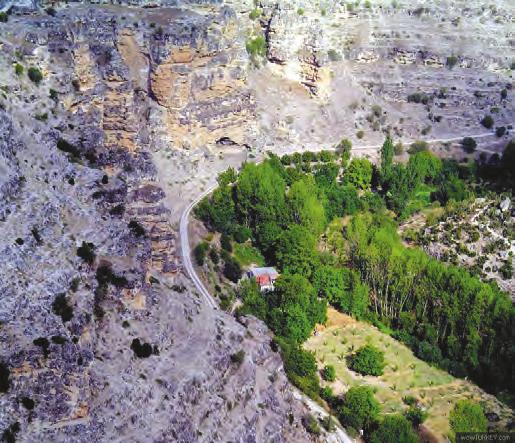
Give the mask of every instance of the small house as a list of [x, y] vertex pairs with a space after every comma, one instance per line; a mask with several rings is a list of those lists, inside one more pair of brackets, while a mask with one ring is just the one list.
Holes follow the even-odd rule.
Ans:
[[274, 290], [274, 284], [277, 279], [280, 276], [274, 267], [254, 267], [249, 270], [246, 274], [248, 278], [254, 278], [259, 286], [261, 292], [270, 291]]

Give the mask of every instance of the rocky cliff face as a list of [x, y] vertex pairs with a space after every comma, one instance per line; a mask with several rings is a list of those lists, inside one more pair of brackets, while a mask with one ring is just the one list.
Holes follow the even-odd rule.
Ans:
[[[252, 123], [253, 101], [245, 83], [246, 67], [242, 62], [238, 25], [232, 9], [211, 6], [194, 10], [75, 6], [49, 16], [38, 12], [29, 16], [12, 16], [2, 29], [0, 136], [0, 344], [0, 433], [9, 441], [74, 442], [135, 441], [139, 442], [248, 441], [305, 441], [310, 440], [300, 422], [307, 410], [293, 396], [278, 354], [270, 348], [270, 334], [262, 323], [248, 318], [239, 323], [232, 316], [205, 307], [182, 271], [176, 232], [152, 156], [153, 152], [171, 143], [178, 149], [214, 142], [224, 136], [243, 143], [246, 125]], [[41, 69], [44, 79], [36, 86], [25, 74], [34, 65]], [[15, 75], [16, 62], [25, 68], [23, 74]], [[173, 167], [165, 172], [173, 177]]]

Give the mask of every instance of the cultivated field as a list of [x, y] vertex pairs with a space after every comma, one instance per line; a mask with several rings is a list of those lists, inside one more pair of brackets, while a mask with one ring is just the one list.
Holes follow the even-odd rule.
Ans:
[[[318, 335], [312, 337], [305, 343], [304, 348], [315, 352], [320, 368], [326, 365], [334, 365], [337, 376], [336, 382], [329, 383], [335, 394], [343, 394], [349, 387], [361, 384], [373, 386], [376, 390], [376, 397], [381, 404], [383, 413], [402, 412], [407, 408], [402, 399], [406, 396], [415, 396], [421, 406], [430, 414], [424, 426], [440, 441], [445, 441], [444, 437], [449, 431], [448, 419], [449, 413], [456, 401], [463, 398], [473, 398], [483, 403], [485, 412], [494, 412], [500, 416], [500, 423], [509, 421], [513, 416], [513, 412], [494, 397], [486, 393], [473, 384], [465, 380], [454, 378], [446, 372], [435, 368], [415, 357], [407, 347], [369, 324], [355, 320], [330, 308], [328, 312], [328, 322], [326, 327], [318, 326]], [[346, 357], [366, 343], [370, 343], [384, 351], [387, 365], [382, 376], [378, 377], [360, 375], [347, 368]]]

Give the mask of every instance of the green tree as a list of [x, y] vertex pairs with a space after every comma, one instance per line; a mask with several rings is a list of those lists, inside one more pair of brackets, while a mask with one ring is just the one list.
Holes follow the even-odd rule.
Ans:
[[369, 375], [378, 376], [382, 375], [385, 364], [384, 359], [384, 353], [375, 347], [367, 344], [359, 349], [351, 358], [349, 367], [353, 370], [363, 375]]
[[411, 424], [404, 416], [398, 414], [386, 416], [379, 425], [377, 429], [370, 435], [370, 443], [418, 443], [418, 436], [413, 430]]
[[226, 254], [224, 258], [224, 265], [223, 272], [226, 277], [233, 282], [237, 283], [241, 277], [242, 273], [241, 267], [237, 260], [230, 256], [231, 255]]
[[393, 162], [393, 159], [395, 150], [393, 142], [391, 138], [388, 135], [382, 146], [381, 151], [381, 165], [380, 172], [382, 180], [387, 180], [390, 175]]
[[481, 121], [481, 123], [485, 128], [490, 129], [493, 127], [494, 123], [492, 116], [488, 115], [486, 115]]
[[283, 273], [298, 274], [303, 275], [309, 278], [317, 267], [318, 259], [316, 251], [316, 239], [310, 231], [304, 227], [299, 225], [292, 225], [280, 235], [277, 241], [275, 253], [277, 264]]
[[339, 411], [339, 415], [341, 420], [345, 425], [353, 427], [357, 430], [366, 429], [377, 420], [380, 412], [380, 403], [375, 399], [373, 390], [367, 386], [356, 386], [350, 388], [345, 395], [342, 406]]
[[480, 405], [470, 400], [459, 400], [450, 412], [449, 421], [451, 428], [455, 433], [460, 432], [486, 432], [488, 422]]
[[236, 170], [232, 167], [230, 167], [225, 171], [224, 171], [218, 175], [217, 180], [218, 183], [220, 187], [226, 186], [233, 183], [237, 180], [237, 174]]
[[313, 177], [308, 176], [292, 184], [288, 194], [288, 202], [290, 209], [291, 216], [293, 221], [307, 228], [312, 233], [317, 236], [323, 232], [326, 224], [326, 220], [324, 207], [321, 202], [321, 197]]
[[257, 226], [267, 222], [273, 222], [280, 225], [287, 219], [287, 212], [285, 200], [285, 194], [286, 184], [280, 173], [271, 165], [269, 159], [258, 166], [252, 163], [247, 163], [243, 168], [239, 176], [235, 191], [236, 201], [236, 208], [240, 222], [254, 230]]
[[415, 183], [419, 183], [427, 181], [433, 181], [440, 173], [442, 169], [442, 163], [439, 158], [429, 151], [421, 151], [410, 156], [407, 167], [408, 171]]
[[268, 313], [268, 305], [255, 280], [253, 279], [244, 279], [240, 285], [239, 290], [239, 296], [243, 303], [243, 305], [239, 311], [242, 315], [246, 315], [251, 314], [263, 320], [266, 320]]
[[347, 170], [344, 177], [345, 181], [353, 185], [359, 189], [369, 189], [372, 179], [372, 173], [373, 169], [370, 161], [364, 158], [356, 158], [351, 161]]

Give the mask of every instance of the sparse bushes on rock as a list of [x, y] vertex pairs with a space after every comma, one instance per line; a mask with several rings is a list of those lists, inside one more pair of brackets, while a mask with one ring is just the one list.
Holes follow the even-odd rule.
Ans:
[[10, 384], [9, 378], [10, 376], [10, 371], [6, 363], [0, 362], [0, 393], [5, 393], [8, 391]]
[[31, 81], [37, 85], [42, 81], [43, 77], [42, 73], [41, 72], [38, 68], [34, 67], [30, 67], [27, 72], [28, 76]]
[[246, 49], [249, 55], [253, 58], [262, 57], [266, 57], [267, 47], [265, 37], [261, 35], [254, 38], [249, 39], [246, 43]]
[[429, 101], [429, 96], [426, 94], [422, 92], [417, 92], [410, 94], [407, 98], [408, 102], [413, 103], [422, 104], [426, 105]]
[[230, 356], [231, 362], [240, 367], [243, 362], [245, 357], [245, 351], [243, 350], [239, 350], [239, 351], [235, 353]]
[[95, 247], [96, 246], [92, 243], [87, 242], [83, 241], [81, 246], [77, 249], [77, 255], [83, 260], [90, 265], [94, 263], [96, 256], [95, 251], [94, 253]]
[[54, 300], [52, 304], [52, 310], [54, 314], [60, 316], [63, 322], [64, 323], [70, 321], [73, 317], [73, 307], [69, 305], [65, 294], [58, 294]]
[[496, 136], [498, 137], [502, 137], [506, 132], [506, 127], [502, 126], [496, 128]]
[[145, 236], [146, 232], [142, 225], [136, 221], [135, 220], [131, 220], [128, 225], [129, 228], [136, 237], [140, 237]]
[[306, 415], [302, 420], [303, 425], [305, 428], [310, 434], [317, 435], [321, 434], [321, 430], [317, 420], [311, 415]]
[[448, 56], [446, 60], [446, 66], [450, 68], [450, 69], [454, 67], [458, 62], [458, 57], [454, 55], [450, 55], [452, 56]]
[[134, 338], [131, 344], [131, 349], [138, 358], [146, 358], [150, 357], [153, 353], [158, 353], [157, 347], [156, 346], [154, 350], [150, 344], [145, 342], [141, 343], [140, 339], [138, 338]]
[[24, 71], [24, 67], [19, 63], [16, 63], [14, 68], [17, 76], [21, 76], [22, 75]]
[[471, 153], [475, 151], [477, 146], [477, 142], [473, 138], [469, 137], [465, 137], [462, 141], [461, 144], [463, 148], [467, 153]]
[[486, 115], [481, 121], [481, 123], [485, 128], [490, 129], [492, 128], [494, 124], [494, 120], [493, 119], [490, 115]]

